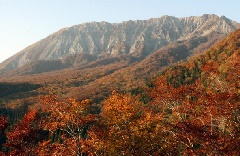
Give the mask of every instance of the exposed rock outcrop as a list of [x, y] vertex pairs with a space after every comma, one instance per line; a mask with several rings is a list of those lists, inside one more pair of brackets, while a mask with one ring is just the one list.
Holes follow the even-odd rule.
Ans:
[[0, 64], [0, 70], [10, 70], [19, 67], [37, 60], [50, 60], [61, 59], [72, 54], [90, 54], [99, 57], [106, 54], [115, 56], [123, 54], [127, 54], [136, 57], [145, 57], [164, 46], [165, 46], [176, 41], [183, 41], [196, 36], [196, 37], [207, 36], [213, 32], [226, 35], [231, 32], [239, 28], [240, 28], [239, 24], [223, 16], [221, 17], [214, 15], [209, 15], [207, 14], [199, 17], [195, 16], [182, 18], [178, 18], [170, 16], [163, 16], [163, 17], [146, 20], [128, 21], [120, 23], [96, 22], [82, 24], [63, 29], [28, 47], [16, 54]]

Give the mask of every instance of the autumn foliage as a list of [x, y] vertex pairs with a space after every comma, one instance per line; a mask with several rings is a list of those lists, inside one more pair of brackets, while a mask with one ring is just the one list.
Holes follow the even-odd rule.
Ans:
[[[97, 127], [93, 127], [89, 132], [88, 140], [87, 142], [90, 147], [90, 153], [94, 155], [148, 155], [153, 153], [157, 154], [161, 153], [165, 148], [160, 146], [164, 143], [162, 136], [167, 132], [163, 128], [161, 122], [162, 116], [154, 113], [143, 103], [139, 101], [139, 97], [128, 94], [122, 94], [114, 91], [110, 97], [104, 102], [102, 110], [100, 114], [102, 119], [101, 125]], [[102, 132], [99, 132], [99, 129], [102, 129]]]
[[6, 133], [7, 139], [7, 143], [6, 141], [5, 146], [9, 148], [10, 152], [9, 151], [9, 155], [31, 155], [34, 153], [34, 149], [38, 143], [38, 141], [43, 139], [44, 137], [45, 136], [41, 136], [41, 128], [37, 126], [38, 118], [38, 112], [34, 110], [33, 110], [31, 111], [30, 111], [14, 126], [12, 130]]
[[75, 99], [69, 99], [66, 101], [58, 101], [54, 95], [50, 95], [43, 98], [44, 105], [42, 110], [46, 116], [45, 117], [40, 126], [45, 130], [49, 131], [51, 136], [55, 135], [55, 139], [53, 138], [49, 140], [39, 143], [38, 155], [80, 155], [84, 153], [82, 148], [82, 143], [86, 138], [88, 128], [97, 120], [96, 115], [89, 113], [90, 103], [89, 105], [89, 100], [85, 100], [78, 103]]
[[240, 35], [240, 30], [229, 36], [223, 41], [203, 54], [184, 63], [180, 63], [169, 68], [161, 72], [159, 76], [145, 86], [140, 86], [129, 92], [124, 93], [114, 90], [103, 102], [98, 104], [100, 113], [93, 111], [93, 104], [87, 99], [81, 101], [71, 98], [63, 99], [53, 94], [43, 96], [40, 100], [40, 107], [36, 110], [30, 109], [15, 125], [8, 125], [8, 117], [0, 116], [0, 135], [7, 138], [3, 144], [2, 155], [41, 155], [46, 156], [53, 155], [109, 155], [113, 156], [126, 155], [142, 156], [155, 155], [225, 155], [234, 156], [240, 155], [240, 92], [239, 65], [240, 53], [239, 49]]

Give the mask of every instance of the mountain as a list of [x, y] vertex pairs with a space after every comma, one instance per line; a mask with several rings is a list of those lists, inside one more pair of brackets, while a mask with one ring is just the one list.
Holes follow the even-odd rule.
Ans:
[[128, 21], [120, 23], [96, 22], [82, 24], [63, 29], [24, 49], [0, 64], [0, 69], [4, 71], [20, 67], [35, 61], [44, 60], [53, 60], [65, 58], [71, 55], [78, 54], [85, 54], [92, 55], [96, 58], [100, 58], [108, 56], [118, 56], [122, 54], [125, 54], [139, 58], [144, 58], [161, 48], [176, 41], [180, 42], [195, 37], [201, 37], [206, 36], [214, 32], [220, 35], [226, 35], [240, 27], [238, 23], [231, 20], [223, 16], [219, 17], [215, 15], [209, 15], [208, 14], [198, 17], [195, 16], [182, 18], [178, 18], [170, 16], [163, 16], [163, 17], [146, 20]]
[[[66, 34], [70, 28], [64, 29], [30, 46], [7, 60], [1, 64], [2, 72], [0, 75], [0, 83], [14, 83], [15, 87], [27, 84], [30, 86], [35, 85], [42, 87], [26, 92], [21, 88], [17, 89], [18, 91], [17, 95], [14, 94], [3, 97], [3, 100], [10, 105], [21, 105], [21, 103], [27, 103], [31, 104], [36, 103], [37, 98], [34, 96], [45, 94], [47, 90], [55, 93], [53, 94], [61, 95], [62, 98], [71, 97], [81, 100], [86, 98], [98, 102], [106, 98], [112, 90], [116, 89], [120, 91], [130, 91], [139, 86], [144, 86], [149, 79], [158, 75], [163, 70], [176, 63], [187, 61], [193, 57], [199, 55], [224, 38], [229, 32], [235, 30], [240, 25], [224, 17], [219, 17], [215, 15], [204, 15], [200, 17], [177, 18], [168, 16], [162, 17], [158, 19], [152, 19], [145, 21], [130, 21], [119, 24], [107, 24], [114, 26], [126, 25], [120, 31], [126, 30], [127, 24], [146, 23], [150, 23], [142, 33], [149, 37], [150, 42], [144, 39], [144, 43], [138, 44], [153, 50], [131, 53], [127, 51], [121, 54], [107, 52], [97, 53], [89, 52], [70, 54], [58, 55], [58, 51], [52, 52], [51, 56], [56, 56], [56, 58], [48, 58], [42, 56], [47, 56], [43, 48], [47, 48], [49, 52], [55, 48], [65, 47], [63, 43], [54, 47], [52, 43], [56, 40], [49, 41], [54, 36], [59, 39]], [[177, 21], [185, 21], [185, 25], [181, 27], [181, 35], [185, 30], [185, 35], [179, 36], [168, 43], [161, 45], [156, 43], [157, 48], [151, 48], [150, 44], [163, 39], [161, 37], [157, 38], [155, 34], [161, 34], [161, 32], [157, 33], [156, 30], [168, 30], [165, 25], [180, 29], [180, 23], [184, 22], [178, 22], [178, 27], [172, 23]], [[96, 22], [70, 27], [73, 29], [79, 27], [79, 32], [83, 31], [83, 25], [88, 26], [95, 24], [102, 25]], [[28, 63], [22, 65], [16, 64], [21, 62], [19, 58], [23, 59], [32, 57], [32, 60], [28, 59]], [[118, 40], [118, 36], [109, 36], [109, 38]], [[195, 23], [196, 28], [190, 31], [190, 27], [194, 27], [193, 23]], [[64, 40], [69, 43], [74, 40]], [[89, 36], [95, 34], [88, 32]], [[13, 69], [13, 64], [18, 65]], [[129, 29], [138, 32], [137, 29]], [[83, 33], [77, 37], [82, 37]], [[172, 21], [170, 24], [166, 21]], [[155, 25], [164, 25], [158, 27]], [[43, 92], [41, 88], [45, 88]], [[18, 102], [14, 100], [18, 98]], [[124, 35], [129, 35], [129, 32]], [[128, 41], [124, 40], [125, 44]], [[78, 44], [83, 43], [78, 41]], [[29, 49], [33, 50], [30, 53]], [[224, 23], [226, 24], [223, 28]]]
[[[36, 101], [27, 112], [27, 105], [34, 101], [28, 99], [15, 101], [15, 105], [19, 106], [21, 101], [26, 105], [20, 109], [0, 109], [1, 147], [9, 147], [7, 151], [2, 148], [0, 150], [1, 155], [50, 155], [57, 153], [61, 155], [96, 155], [167, 155], [204, 155], [219, 155], [236, 156], [240, 155], [240, 81], [239, 77], [240, 65], [240, 28], [204, 52], [200, 52], [219, 39], [214, 34], [202, 37], [191, 38], [183, 41], [170, 44], [156, 51], [141, 61], [126, 55], [104, 57], [100, 59], [79, 55], [82, 66], [37, 74], [9, 77], [13, 81], [30, 81], [43, 84], [39, 85], [25, 83], [0, 83], [1, 100], [7, 96], [13, 98], [34, 96], [38, 90], [42, 96], [35, 97]], [[158, 70], [158, 74], [152, 81], [145, 81], [146, 85], [135, 85], [143, 76], [148, 77]], [[79, 102], [71, 96], [67, 100], [65, 95], [74, 93], [83, 100]], [[105, 93], [105, 100], [94, 101], [90, 99]], [[73, 56], [66, 61], [78, 63]], [[126, 86], [135, 83], [131, 90], [126, 90]], [[80, 134], [86, 135], [79, 141]], [[51, 93], [46, 93], [46, 88]], [[62, 60], [61, 64], [67, 63]], [[42, 85], [45, 87], [39, 90]]]
[[175, 64], [180, 61], [185, 61], [189, 59], [195, 55], [199, 55], [199, 53], [204, 51], [209, 48], [221, 38], [220, 36], [211, 34], [209, 37], [198, 37], [189, 39], [182, 42], [176, 42], [168, 45], [154, 52], [144, 59], [138, 62], [130, 63], [132, 61], [128, 61], [129, 65], [123, 68], [118, 69], [113, 72], [98, 78], [90, 83], [86, 84], [82, 86], [75, 87], [75, 89], [69, 91], [69, 95], [76, 97], [85, 98], [90, 97], [94, 97], [98, 98], [108, 94], [112, 90], [110, 89], [115, 89], [123, 91], [129, 91], [139, 86], [144, 86], [147, 80], [158, 75], [161, 70]]

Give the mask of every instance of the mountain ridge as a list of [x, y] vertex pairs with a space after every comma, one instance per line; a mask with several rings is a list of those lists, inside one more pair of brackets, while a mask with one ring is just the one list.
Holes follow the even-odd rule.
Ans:
[[239, 24], [223, 16], [222, 17], [206, 14], [202, 16], [195, 16], [179, 18], [171, 16], [163, 16], [159, 18], [154, 18], [147, 20], [125, 21], [121, 23], [96, 22], [86, 23], [62, 29], [35, 43], [29, 46], [0, 64], [0, 69], [5, 70], [13, 69], [19, 67], [37, 60], [48, 60], [61, 59], [70, 55], [71, 54], [93, 54], [99, 57], [107, 55], [117, 56], [123, 54], [127, 54], [136, 57], [145, 57], [164, 46], [175, 41], [179, 40], [179, 41], [188, 39], [194, 36], [205, 36], [213, 32], [226, 35], [240, 27]]

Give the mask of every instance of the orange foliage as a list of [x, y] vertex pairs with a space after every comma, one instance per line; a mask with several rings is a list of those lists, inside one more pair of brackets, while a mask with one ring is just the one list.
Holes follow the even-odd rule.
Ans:
[[22, 156], [26, 155], [30, 155], [34, 153], [34, 148], [37, 143], [38, 140], [36, 140], [41, 138], [38, 138], [38, 136], [39, 131], [37, 125], [35, 125], [35, 123], [37, 120], [38, 112], [35, 110], [31, 110], [33, 111], [30, 111], [24, 116], [22, 120], [19, 121], [16, 126], [14, 126], [13, 130], [9, 132], [6, 133], [7, 137], [7, 141], [5, 145], [7, 147], [11, 150], [10, 151], [9, 155], [18, 155]]
[[[110, 97], [104, 102], [101, 114], [102, 120], [101, 125], [93, 127], [89, 133], [87, 142], [86, 143], [89, 149], [89, 153], [93, 155], [152, 155], [160, 155], [166, 151], [168, 142], [167, 140], [168, 132], [168, 127], [165, 127], [161, 121], [163, 115], [154, 113], [150, 107], [146, 106], [141, 102], [137, 96], [132, 96], [128, 94], [121, 94], [114, 91]], [[170, 149], [167, 153], [171, 153]]]
[[[44, 153], [54, 155], [78, 155], [82, 154], [82, 144], [83, 140], [85, 140], [88, 127], [97, 120], [95, 115], [89, 113], [89, 100], [83, 100], [82, 102], [78, 102], [74, 99], [69, 98], [66, 102], [62, 101], [58, 101], [56, 97], [52, 95], [48, 96], [45, 96], [43, 99], [44, 104], [43, 108], [43, 112], [48, 114], [42, 124], [43, 129], [50, 131], [52, 134], [56, 131], [59, 130], [63, 133], [60, 137], [61, 143], [54, 142], [52, 145], [49, 141], [45, 141], [39, 144], [40, 146], [39, 153], [43, 153], [41, 154], [44, 155]], [[55, 149], [51, 151], [49, 151], [50, 149]]]

